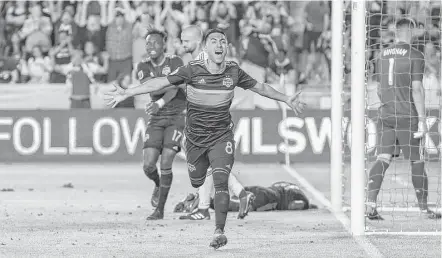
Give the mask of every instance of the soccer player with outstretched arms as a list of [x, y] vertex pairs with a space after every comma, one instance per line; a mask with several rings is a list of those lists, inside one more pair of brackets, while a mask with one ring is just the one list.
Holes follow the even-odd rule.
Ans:
[[380, 142], [377, 151], [377, 159], [369, 173], [368, 190], [368, 199], [366, 205], [366, 216], [370, 219], [382, 219], [376, 209], [377, 196], [380, 190], [385, 173], [392, 159], [397, 141], [405, 157], [411, 164], [412, 181], [420, 209], [431, 217], [437, 217], [436, 213], [428, 209], [427, 203], [428, 193], [428, 178], [424, 168], [425, 164], [421, 151], [421, 144], [427, 132], [425, 103], [424, 99], [423, 76], [425, 65], [424, 55], [410, 45], [412, 37], [412, 31], [415, 27], [414, 21], [407, 19], [400, 19], [396, 25], [396, 40], [394, 44], [382, 50], [376, 67], [378, 78], [378, 93], [381, 103], [378, 113], [378, 125], [380, 133]]
[[[206, 178], [202, 186], [198, 188], [198, 201], [197, 209], [193, 210], [188, 214], [180, 217], [183, 220], [206, 220], [210, 219], [209, 209], [211, 201], [211, 194], [214, 188], [214, 183], [212, 175], [212, 170], [209, 168]], [[203, 39], [204, 35], [201, 29], [198, 26], [192, 25], [183, 29], [181, 36], [181, 38], [184, 50], [191, 55], [194, 60], [203, 60], [207, 59], [206, 55], [202, 48]], [[238, 218], [243, 219], [248, 213], [253, 197], [251, 193], [247, 193], [239, 181], [230, 173], [228, 184], [229, 191], [239, 198], [239, 209]]]
[[224, 31], [217, 29], [212, 29], [207, 32], [204, 38], [204, 49], [209, 59], [198, 61], [192, 61], [188, 64], [177, 69], [166, 77], [159, 77], [149, 80], [134, 88], [122, 89], [116, 85], [113, 91], [104, 93], [109, 105], [114, 106], [128, 97], [157, 91], [172, 86], [187, 84], [186, 88], [187, 106], [184, 147], [186, 155], [190, 180], [193, 187], [198, 188], [205, 182], [207, 170], [211, 166], [215, 188], [215, 194], [214, 198], [216, 227], [214, 237], [209, 246], [216, 249], [227, 244], [227, 238], [224, 234], [224, 230], [229, 206], [228, 178], [234, 163], [234, 145], [233, 124], [231, 119], [230, 108], [234, 94], [234, 88], [239, 87], [251, 90], [263, 96], [279, 101], [284, 102], [293, 109], [296, 115], [303, 111], [305, 104], [299, 100], [300, 91], [292, 96], [288, 96], [275, 90], [268, 84], [257, 82], [240, 68], [237, 63], [225, 61], [228, 43]]

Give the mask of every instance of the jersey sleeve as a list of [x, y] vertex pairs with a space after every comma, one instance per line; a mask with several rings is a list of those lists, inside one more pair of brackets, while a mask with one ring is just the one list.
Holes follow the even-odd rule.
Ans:
[[238, 66], [238, 87], [242, 88], [245, 90], [249, 89], [253, 87], [257, 84], [257, 81], [245, 72], [240, 68]]
[[425, 68], [425, 60], [423, 54], [420, 53], [414, 57], [413, 58], [411, 61], [412, 62], [411, 67], [411, 77], [412, 81], [422, 81]]
[[137, 79], [142, 83], [149, 79], [150, 75], [150, 72], [147, 66], [143, 62], [139, 62], [137, 66]]
[[171, 73], [166, 77], [170, 83], [170, 84], [178, 86], [179, 85], [185, 83], [189, 83], [191, 79], [192, 73], [191, 67], [189, 63], [188, 65], [178, 67]]
[[170, 63], [172, 71], [173, 70], [175, 70], [180, 67], [184, 65], [183, 61], [180, 57], [176, 56], [175, 56], [171, 59]]

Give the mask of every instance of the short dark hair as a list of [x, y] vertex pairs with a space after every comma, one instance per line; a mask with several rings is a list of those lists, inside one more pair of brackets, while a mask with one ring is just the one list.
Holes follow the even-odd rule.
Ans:
[[166, 33], [159, 30], [153, 29], [148, 31], [145, 37], [146, 40], [149, 35], [157, 35], [161, 36], [164, 42], [168, 41], [167, 40], [167, 35]]
[[219, 33], [225, 36], [226, 38], [226, 35], [224, 31], [220, 29], [216, 28], [212, 29], [209, 29], [206, 33], [203, 39], [204, 44], [205, 43], [210, 35], [214, 33]]
[[416, 22], [414, 20], [406, 18], [405, 18], [398, 20], [396, 23], [396, 29], [401, 28], [407, 27], [408, 28], [412, 29], [416, 27]]

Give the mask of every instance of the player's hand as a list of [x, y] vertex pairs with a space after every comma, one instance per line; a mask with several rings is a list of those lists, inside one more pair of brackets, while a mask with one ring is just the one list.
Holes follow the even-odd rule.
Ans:
[[428, 131], [427, 125], [425, 121], [420, 121], [418, 125], [418, 131], [413, 134], [414, 138], [419, 139], [419, 138], [423, 138], [426, 134]]
[[160, 109], [158, 104], [156, 102], [153, 102], [146, 104], [145, 111], [148, 115], [152, 115], [157, 113], [159, 110]]
[[303, 111], [306, 105], [307, 104], [299, 100], [299, 97], [302, 91], [298, 91], [292, 96], [287, 99], [286, 103], [295, 113], [295, 115], [301, 114]]
[[114, 83], [113, 86], [113, 90], [112, 90], [108, 92], [104, 93], [104, 99], [108, 102], [106, 103], [109, 107], [110, 106], [113, 108], [119, 103], [125, 100], [125, 99], [129, 97], [125, 90], [126, 89], [124, 89], [116, 83]]

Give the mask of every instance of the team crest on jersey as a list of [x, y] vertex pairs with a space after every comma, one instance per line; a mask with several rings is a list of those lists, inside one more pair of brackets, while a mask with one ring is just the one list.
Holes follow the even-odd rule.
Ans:
[[176, 69], [172, 72], [168, 75], [174, 75], [178, 72], [179, 68]]
[[162, 71], [162, 74], [167, 76], [168, 75], [171, 73], [171, 70], [169, 66], [165, 66]]
[[186, 165], [188, 165], [188, 169], [191, 173], [192, 172], [196, 171], [196, 167], [193, 165], [189, 163]]
[[224, 78], [223, 82], [223, 86], [227, 87], [228, 88], [232, 86], [233, 84], [233, 80], [229, 77], [225, 77], [227, 78]]
[[140, 80], [144, 78], [144, 74], [142, 70], [138, 71], [138, 76], [139, 80]]

